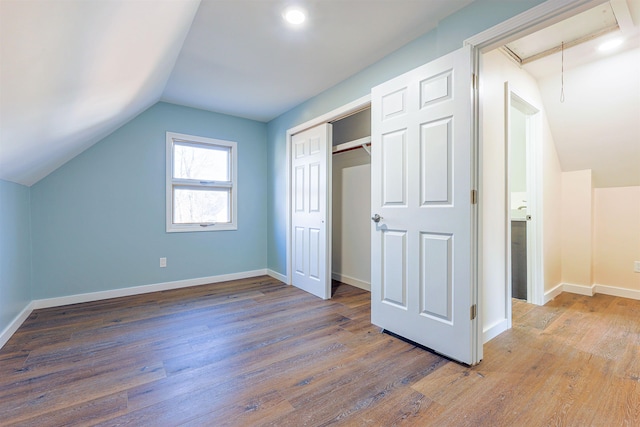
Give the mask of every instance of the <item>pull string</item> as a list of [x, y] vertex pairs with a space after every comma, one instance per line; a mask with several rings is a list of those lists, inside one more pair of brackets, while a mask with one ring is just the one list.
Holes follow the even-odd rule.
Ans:
[[564, 42], [562, 42], [561, 45], [561, 86], [560, 103], [564, 103], [565, 98], [564, 89]]

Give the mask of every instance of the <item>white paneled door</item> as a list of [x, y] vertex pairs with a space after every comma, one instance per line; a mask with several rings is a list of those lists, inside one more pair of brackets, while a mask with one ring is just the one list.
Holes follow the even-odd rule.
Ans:
[[291, 235], [292, 245], [292, 285], [328, 300], [331, 296], [331, 281], [329, 272], [330, 248], [329, 235], [327, 234], [329, 205], [327, 189], [330, 185], [328, 171], [328, 160], [331, 144], [331, 124], [323, 124], [291, 136], [291, 171], [292, 187], [291, 202], [292, 231]]
[[470, 48], [463, 48], [378, 86], [372, 90], [372, 323], [451, 358], [469, 364], [477, 363], [475, 323], [476, 301], [473, 269], [475, 264], [475, 213], [472, 198], [474, 159], [472, 148], [472, 73]]

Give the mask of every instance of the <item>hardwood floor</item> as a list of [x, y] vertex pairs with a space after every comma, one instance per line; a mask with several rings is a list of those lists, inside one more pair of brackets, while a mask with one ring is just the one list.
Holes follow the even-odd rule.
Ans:
[[374, 426], [410, 425], [423, 426], [608, 426], [640, 426], [640, 302], [602, 295], [592, 297], [564, 294], [542, 308], [514, 301], [513, 328], [485, 345], [485, 360], [477, 367], [467, 368], [382, 333], [369, 323], [369, 293], [343, 284], [336, 287], [333, 300], [323, 301], [268, 277], [243, 280], [34, 311], [0, 352], [0, 425], [42, 426], [93, 425], [174, 426], [319, 426], [323, 425]]

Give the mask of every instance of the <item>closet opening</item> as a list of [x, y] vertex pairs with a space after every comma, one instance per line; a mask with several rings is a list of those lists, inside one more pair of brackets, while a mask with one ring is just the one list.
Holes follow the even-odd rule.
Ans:
[[331, 213], [332, 217], [331, 242], [331, 269], [332, 287], [334, 292], [339, 282], [369, 291], [371, 287], [371, 160], [370, 152], [371, 140], [371, 109], [369, 107], [332, 122], [332, 147], [331, 166], [332, 180]]

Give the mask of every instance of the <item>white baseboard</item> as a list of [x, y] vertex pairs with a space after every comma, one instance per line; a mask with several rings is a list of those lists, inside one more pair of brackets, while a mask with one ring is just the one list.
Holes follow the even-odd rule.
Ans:
[[640, 290], [635, 290], [606, 285], [595, 284], [593, 285], [595, 292], [593, 293], [622, 297], [636, 300], [640, 300]]
[[588, 296], [592, 296], [596, 294], [602, 294], [632, 299], [636, 300], [640, 300], [640, 290], [627, 289], [608, 285], [594, 284], [590, 286], [567, 283], [561, 283], [549, 291], [545, 292], [544, 299], [545, 304], [563, 292], [571, 293]]
[[241, 279], [255, 277], [268, 274], [266, 269], [257, 270], [235, 273], [190, 279], [131, 287], [125, 288], [66, 296], [35, 300], [33, 301], [34, 309], [55, 307], [64, 305], [80, 303], [100, 300], [148, 293], [208, 284]]
[[6, 344], [11, 337], [18, 329], [22, 324], [29, 316], [34, 309], [33, 302], [29, 302], [25, 307], [9, 324], [0, 334], [0, 349]]
[[559, 295], [563, 292], [563, 284], [561, 283], [556, 286], [550, 290], [545, 292], [544, 294], [544, 298], [543, 305], [550, 301]]
[[562, 286], [563, 291], [576, 294], [588, 296], [593, 296], [595, 292], [594, 291], [594, 286], [583, 285], [579, 284], [563, 283]]
[[31, 301], [23, 311], [4, 329], [0, 335], [0, 349], [4, 345], [15, 332], [34, 309], [48, 308], [66, 305], [141, 294], [181, 288], [235, 280], [267, 275], [270, 270], [264, 269], [235, 273], [213, 276], [153, 284], [103, 291], [35, 300]]
[[288, 285], [289, 281], [287, 276], [270, 269], [267, 269], [267, 273], [266, 274]]
[[508, 319], [503, 319], [483, 331], [483, 344], [494, 338], [501, 333], [508, 329]]
[[340, 273], [332, 272], [332, 279], [367, 291], [371, 291], [371, 284], [369, 283]]

